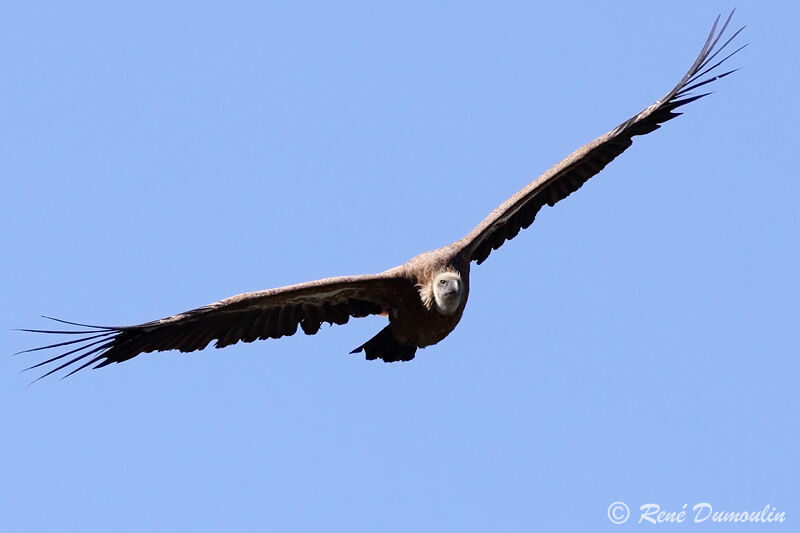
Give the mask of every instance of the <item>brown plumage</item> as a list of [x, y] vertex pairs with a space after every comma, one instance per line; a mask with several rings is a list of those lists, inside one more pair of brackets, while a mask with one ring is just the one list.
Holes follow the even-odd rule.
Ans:
[[35, 368], [58, 362], [44, 377], [76, 363], [68, 375], [92, 365], [96, 368], [130, 359], [141, 353], [171, 350], [187, 352], [203, 349], [214, 340], [218, 349], [235, 343], [294, 335], [298, 329], [309, 335], [316, 334], [322, 323], [345, 324], [352, 317], [387, 315], [390, 323], [374, 337], [350, 353], [364, 352], [367, 359], [381, 359], [387, 362], [411, 360], [418, 348], [437, 344], [454, 329], [462, 316], [469, 292], [469, 272], [471, 262], [481, 263], [495, 250], [529, 226], [543, 205], [553, 205], [575, 191], [631, 145], [634, 136], [647, 134], [678, 115], [676, 109], [708, 94], [690, 95], [691, 91], [732, 73], [711, 74], [742, 46], [720, 59], [716, 58], [743, 29], [737, 31], [718, 47], [733, 12], [717, 32], [718, 17], [703, 48], [687, 74], [665, 97], [604, 135], [578, 149], [499, 206], [464, 238], [437, 250], [420, 254], [402, 265], [378, 274], [330, 278], [279, 288], [242, 294], [173, 316], [133, 326], [121, 327], [101, 327], [51, 319], [82, 328], [77, 330], [23, 330], [33, 332], [69, 335], [75, 338], [19, 353], [59, 348], [66, 351], [30, 367]]

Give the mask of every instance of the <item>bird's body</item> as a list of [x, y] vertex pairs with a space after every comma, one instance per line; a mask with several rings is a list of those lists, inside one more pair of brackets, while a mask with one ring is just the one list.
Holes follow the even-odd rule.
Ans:
[[[387, 272], [398, 272], [403, 279], [407, 280], [407, 290], [403, 299], [404, 305], [388, 310], [389, 324], [395, 340], [402, 345], [419, 347], [420, 348], [436, 344], [445, 338], [458, 324], [463, 314], [467, 301], [469, 290], [469, 262], [449, 246], [415, 256], [406, 263]], [[436, 280], [447, 274], [457, 274], [462, 288], [462, 293], [454, 311], [450, 313], [443, 313], [437, 307], [433, 293]]]
[[189, 352], [202, 349], [214, 340], [217, 349], [236, 343], [292, 335], [299, 329], [308, 334], [315, 334], [323, 323], [344, 324], [352, 317], [385, 315], [390, 323], [375, 336], [350, 353], [365, 352], [367, 359], [381, 359], [387, 362], [411, 360], [417, 349], [438, 343], [457, 327], [468, 300], [470, 263], [481, 264], [491, 253], [531, 224], [542, 206], [555, 204], [577, 190], [632, 144], [634, 136], [648, 134], [679, 114], [674, 110], [706, 95], [690, 95], [692, 91], [734, 71], [706, 77], [741, 47], [721, 59], [715, 57], [741, 32], [741, 28], [717, 48], [733, 13], [717, 33], [718, 19], [697, 59], [682, 80], [663, 98], [607, 133], [580, 148], [526, 186], [493, 211], [465, 237], [437, 250], [423, 253], [401, 265], [378, 274], [330, 278], [262, 291], [240, 294], [197, 309], [135, 326], [103, 327], [59, 321], [84, 328], [79, 330], [25, 330], [70, 335], [72, 339], [34, 349], [27, 352], [57, 348], [68, 350], [29, 368], [67, 359], [44, 376], [80, 362], [69, 374], [93, 364], [95, 368], [130, 359], [141, 353], [171, 350]]

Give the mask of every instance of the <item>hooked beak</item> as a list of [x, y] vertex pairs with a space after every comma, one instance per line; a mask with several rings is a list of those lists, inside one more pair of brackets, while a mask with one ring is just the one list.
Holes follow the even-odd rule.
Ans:
[[448, 297], [452, 297], [457, 296], [459, 291], [458, 284], [456, 280], [449, 280], [445, 289], [443, 292], [444, 296]]

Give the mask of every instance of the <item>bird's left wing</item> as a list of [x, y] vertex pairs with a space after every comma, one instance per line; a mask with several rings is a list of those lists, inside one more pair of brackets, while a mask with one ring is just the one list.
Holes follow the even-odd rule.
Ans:
[[324, 321], [333, 324], [346, 324], [350, 318], [382, 313], [399, 305], [413, 287], [396, 268], [380, 274], [330, 278], [279, 288], [241, 294], [186, 312], [138, 325], [113, 327], [94, 326], [52, 319], [81, 329], [51, 330], [23, 329], [30, 332], [69, 335], [72, 339], [18, 353], [57, 349], [64, 351], [27, 369], [32, 369], [53, 363], [58, 364], [39, 379], [78, 363], [66, 376], [92, 365], [96, 368], [130, 359], [141, 353], [171, 350], [189, 352], [205, 348], [211, 341], [216, 340], [215, 347], [220, 348], [237, 343], [293, 335], [299, 327], [307, 335], [316, 334]]
[[718, 56], [743, 29], [741, 28], [719, 46], [718, 45], [733, 16], [733, 11], [718, 31], [719, 16], [715, 22], [706, 42], [691, 68], [683, 78], [666, 96], [611, 131], [578, 149], [499, 206], [463, 239], [453, 244], [466, 259], [482, 263], [492, 251], [497, 249], [506, 241], [516, 236], [521, 229], [527, 228], [544, 205], [553, 205], [581, 187], [586, 181], [601, 171], [606, 165], [629, 147], [634, 136], [647, 134], [659, 128], [661, 124], [680, 115], [675, 109], [709, 94], [690, 95], [691, 91], [734, 72], [729, 71], [718, 74], [713, 73], [723, 62], [740, 50], [742, 46], [718, 60]]

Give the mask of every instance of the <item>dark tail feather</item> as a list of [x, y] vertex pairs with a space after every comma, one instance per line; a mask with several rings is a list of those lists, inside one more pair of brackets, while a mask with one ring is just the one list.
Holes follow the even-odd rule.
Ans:
[[394, 337], [390, 326], [387, 326], [372, 338], [362, 345], [350, 352], [352, 354], [364, 351], [366, 355], [366, 360], [374, 360], [380, 358], [386, 362], [409, 361], [414, 358], [417, 347], [412, 345], [406, 345], [398, 343]]

